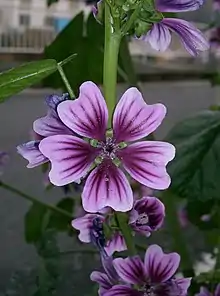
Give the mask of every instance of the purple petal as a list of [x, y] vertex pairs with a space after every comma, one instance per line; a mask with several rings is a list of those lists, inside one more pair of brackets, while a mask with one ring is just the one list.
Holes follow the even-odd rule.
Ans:
[[97, 271], [93, 271], [90, 276], [90, 279], [95, 282], [96, 282], [100, 285], [99, 290], [98, 292], [100, 296], [103, 296], [105, 292], [112, 288], [112, 284], [108, 277], [105, 273], [102, 273]]
[[165, 189], [169, 187], [170, 183], [170, 178], [166, 171], [166, 167], [167, 163], [173, 159], [175, 155], [175, 147], [170, 144], [165, 142], [151, 141], [145, 141], [132, 144], [121, 150], [117, 153], [119, 158], [120, 158], [124, 167], [131, 176], [139, 182], [144, 185], [154, 189]]
[[40, 118], [34, 121], [33, 126], [33, 128], [36, 133], [41, 135], [45, 137], [51, 136], [59, 134], [73, 134], [73, 132], [63, 124], [63, 123], [59, 118], [57, 114], [53, 111], [49, 110], [47, 116]]
[[181, 292], [182, 291], [180, 296], [184, 296], [188, 294], [187, 293], [189, 287], [191, 283], [191, 278], [182, 278], [180, 279], [175, 279], [175, 283], [181, 288]]
[[82, 136], [96, 139], [100, 140], [104, 140], [107, 126], [108, 116], [108, 112], [106, 104], [104, 99], [98, 87], [94, 83], [90, 82], [86, 82], [81, 85], [79, 98], [73, 101], [66, 101], [58, 105], [58, 112], [59, 116], [65, 125], [75, 132]]
[[180, 256], [176, 253], [174, 253], [164, 254], [161, 248], [157, 245], [151, 245], [147, 250], [145, 256], [145, 265], [146, 271], [152, 283], [159, 283], [164, 282], [171, 278], [175, 273], [179, 265], [180, 261]]
[[171, 35], [169, 29], [160, 22], [161, 23], [156, 23], [152, 25], [152, 28], [148, 31], [146, 35], [141, 36], [141, 38], [139, 39], [149, 42], [152, 48], [158, 51], [162, 51], [163, 52], [167, 49], [170, 44], [171, 40]]
[[118, 232], [116, 232], [110, 239], [107, 243], [105, 249], [107, 253], [109, 257], [110, 256], [114, 254], [114, 252], [119, 252], [127, 250], [127, 247], [123, 236]]
[[143, 296], [143, 292], [140, 292], [132, 288], [125, 286], [121, 285], [117, 285], [113, 287], [104, 294], [106, 296]]
[[163, 12], [176, 12], [193, 11], [199, 9], [202, 4], [203, 6], [204, 1], [202, 0], [156, 0], [155, 2], [155, 6], [158, 11]]
[[166, 109], [164, 105], [161, 104], [147, 105], [144, 100], [140, 92], [135, 88], [129, 88], [123, 95], [117, 105], [114, 113], [113, 120], [113, 127], [114, 137], [116, 142], [127, 141], [134, 141], [144, 137], [148, 135], [155, 130], [161, 123], [166, 113]]
[[40, 141], [31, 141], [17, 146], [17, 152], [21, 155], [26, 159], [27, 159], [29, 163], [28, 163], [27, 167], [30, 168], [32, 168], [40, 165], [44, 163], [48, 162], [48, 158], [44, 155], [42, 153], [39, 149], [39, 145]]
[[[165, 214], [165, 208], [163, 204], [160, 200], [155, 197], [149, 196], [151, 197], [144, 197], [139, 200], [135, 202], [134, 207], [135, 211], [139, 214], [138, 215], [137, 219], [133, 222], [132, 226], [136, 231], [148, 236], [149, 232], [154, 231], [158, 229], [162, 226], [164, 220]], [[145, 224], [145, 219], [147, 219], [146, 223]]]
[[220, 284], [218, 284], [214, 293], [214, 296], [220, 296]]
[[91, 242], [90, 227], [91, 229], [93, 219], [97, 217], [97, 214], [87, 214], [83, 216], [84, 217], [74, 219], [71, 224], [72, 224], [72, 227], [80, 231], [79, 235], [78, 236], [79, 240], [83, 242], [87, 243]]
[[108, 206], [112, 208], [116, 211], [120, 211], [125, 212], [131, 210], [133, 203], [133, 196], [131, 188], [129, 183], [123, 172], [111, 162], [105, 161], [91, 172], [86, 181], [82, 195], [82, 201], [85, 211], [92, 212], [96, 212], [103, 208]]
[[51, 183], [57, 186], [62, 186], [76, 181], [82, 177], [87, 173], [91, 166], [96, 156], [98, 151], [86, 142], [76, 137], [69, 135], [56, 135], [44, 139], [41, 141], [39, 147], [42, 153], [51, 160], [52, 167], [49, 176]]
[[[201, 287], [200, 290], [201, 291], [194, 296], [212, 296], [212, 295], [208, 290], [206, 287]], [[214, 296], [216, 296], [215, 294]]]
[[186, 49], [190, 54], [195, 56], [196, 55], [201, 51], [205, 51], [205, 50], [209, 49], [209, 44], [200, 31], [194, 26], [188, 22], [184, 20], [173, 18], [165, 18], [160, 22], [179, 35], [183, 44]]
[[133, 257], [129, 257], [125, 259], [119, 258], [113, 260], [113, 264], [119, 276], [125, 283], [132, 284], [144, 284], [146, 279], [145, 274], [144, 265], [139, 256], [135, 256]]

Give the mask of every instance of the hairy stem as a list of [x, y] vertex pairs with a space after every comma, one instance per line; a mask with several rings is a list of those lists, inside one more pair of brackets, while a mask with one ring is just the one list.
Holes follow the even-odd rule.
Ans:
[[106, 102], [108, 107], [109, 117], [109, 127], [111, 126], [111, 122], [113, 111], [115, 106], [116, 98], [117, 73], [118, 65], [118, 59], [119, 49], [121, 38], [120, 32], [113, 32], [112, 19], [109, 6], [106, 2], [105, 4], [105, 36], [104, 57], [103, 80], [104, 93]]
[[119, 227], [125, 240], [128, 250], [129, 254], [132, 256], [136, 254], [136, 250], [135, 245], [134, 238], [133, 238], [131, 230], [128, 224], [128, 218], [126, 213], [117, 212], [116, 215], [116, 217], [118, 224]]
[[75, 98], [74, 92], [73, 91], [67, 78], [60, 63], [57, 65], [57, 69], [63, 81], [70, 96], [70, 98], [73, 98], [71, 99]]

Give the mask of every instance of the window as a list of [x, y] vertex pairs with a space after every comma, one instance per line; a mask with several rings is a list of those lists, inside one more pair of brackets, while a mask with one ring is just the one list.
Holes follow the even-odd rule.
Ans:
[[50, 27], [54, 27], [55, 23], [55, 21], [54, 17], [50, 16], [47, 16], [45, 19], [45, 26]]
[[19, 17], [19, 24], [22, 26], [27, 26], [27, 28], [30, 24], [30, 15], [26, 14], [21, 14]]

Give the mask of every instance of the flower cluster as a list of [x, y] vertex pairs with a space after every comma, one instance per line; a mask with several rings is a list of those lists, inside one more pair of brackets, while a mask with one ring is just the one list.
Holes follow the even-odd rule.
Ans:
[[91, 243], [96, 246], [100, 253], [103, 263], [105, 273], [93, 272], [90, 278], [100, 284], [99, 294], [108, 296], [115, 295], [148, 295], [185, 296], [191, 279], [175, 279], [173, 276], [179, 264], [179, 257], [176, 253], [164, 254], [159, 246], [150, 246], [146, 253], [144, 264], [138, 256], [125, 259], [113, 259], [113, 254], [127, 249], [128, 247], [115, 211], [126, 212], [126, 225], [133, 236], [140, 235], [148, 237], [162, 226], [165, 218], [165, 208], [162, 202], [154, 196], [153, 189], [162, 190], [168, 188], [171, 180], [166, 171], [166, 164], [173, 159], [175, 154], [174, 146], [165, 142], [147, 140], [147, 136], [156, 130], [161, 123], [166, 113], [166, 107], [161, 104], [148, 105], [144, 100], [139, 90], [135, 88], [130, 88], [124, 93], [116, 106], [112, 120], [112, 129], [108, 129], [108, 110], [104, 99], [98, 87], [92, 82], [84, 82], [80, 88], [79, 97], [74, 100], [70, 100], [67, 94], [61, 96], [51, 95], [46, 100], [48, 111], [46, 116], [38, 119], [33, 123], [34, 140], [18, 146], [18, 152], [29, 161], [28, 167], [34, 167], [48, 162], [50, 166], [49, 178], [51, 183], [58, 186], [63, 186], [80, 183], [82, 187], [82, 207], [77, 209], [76, 217], [72, 222], [72, 227], [79, 231], [79, 241], [86, 243]]

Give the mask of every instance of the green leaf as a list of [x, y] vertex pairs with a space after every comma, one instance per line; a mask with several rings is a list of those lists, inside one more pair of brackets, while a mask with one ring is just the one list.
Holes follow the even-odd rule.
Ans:
[[30, 208], [26, 214], [24, 219], [25, 229], [25, 239], [27, 243], [32, 243], [36, 242], [40, 239], [42, 234], [42, 230], [44, 218], [47, 212], [47, 208], [41, 205], [34, 203]]
[[52, 59], [47, 59], [49, 60], [44, 60], [40, 61], [27, 63], [15, 68], [9, 70], [0, 74], [0, 102], [3, 102], [6, 98], [11, 96], [34, 84], [35, 84], [53, 72], [57, 70], [57, 65], [56, 61]]
[[[63, 67], [68, 80], [75, 94], [77, 94], [80, 85], [85, 81], [91, 80], [97, 84], [102, 84], [103, 74], [104, 43], [104, 27], [97, 22], [92, 14], [85, 20], [83, 13], [80, 13], [64, 28], [53, 42], [47, 47], [45, 49], [44, 53], [46, 58], [51, 58], [56, 60], [59, 62], [66, 59], [70, 55], [75, 53], [76, 55], [72, 61]], [[58, 73], [54, 73], [44, 80], [44, 87], [63, 88], [64, 86], [62, 81]], [[119, 64], [121, 69], [124, 70], [121, 62], [121, 58], [119, 58]], [[118, 79], [122, 79], [121, 75]]]
[[166, 141], [173, 143], [177, 151], [175, 159], [169, 164], [168, 169], [172, 179], [170, 190], [172, 190], [177, 196], [192, 199], [208, 200], [209, 199], [220, 199], [220, 169], [219, 171], [220, 163], [220, 111], [205, 111], [196, 115], [177, 124], [171, 131], [167, 137]]
[[[65, 217], [59, 213], [51, 212], [50, 218], [49, 219], [48, 228], [52, 228], [57, 230], [60, 231], [64, 231], [69, 230], [71, 223], [72, 218]], [[56, 204], [56, 208], [57, 207], [66, 211], [72, 214], [73, 212], [74, 203], [73, 199], [69, 198], [64, 198]]]

